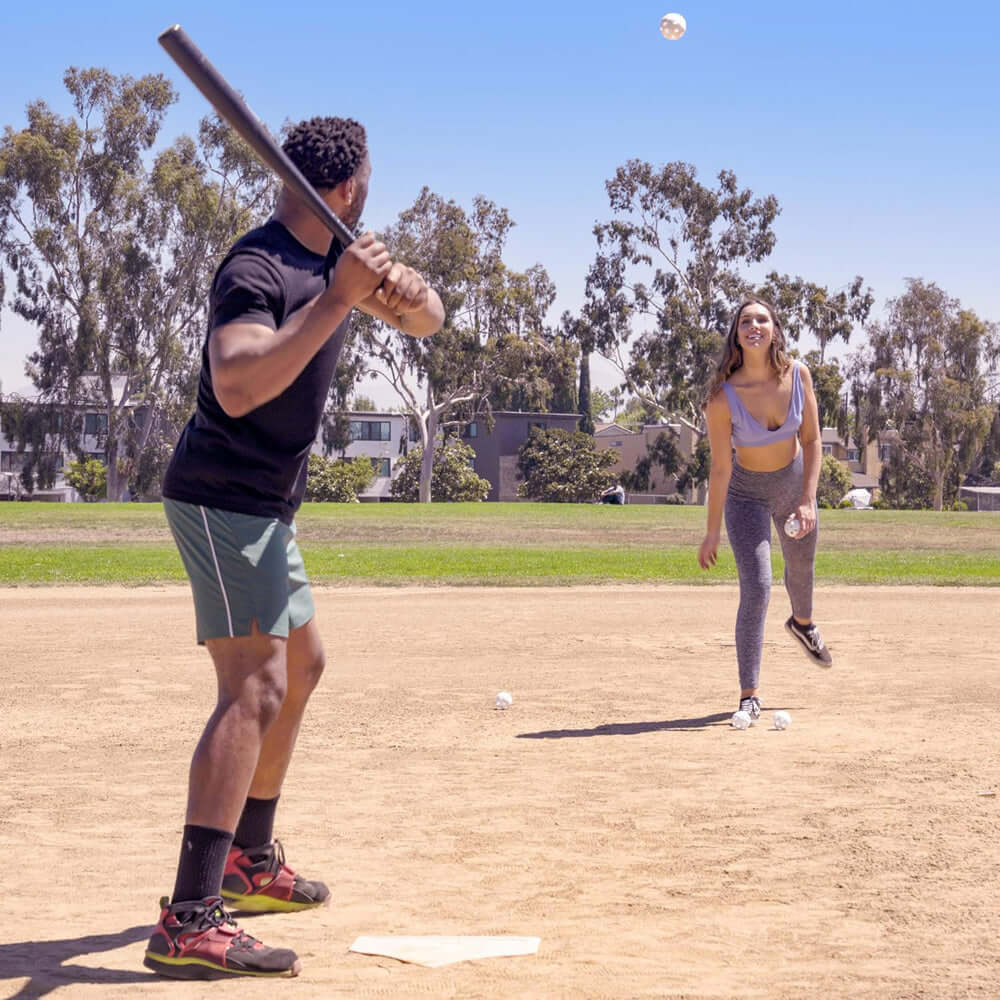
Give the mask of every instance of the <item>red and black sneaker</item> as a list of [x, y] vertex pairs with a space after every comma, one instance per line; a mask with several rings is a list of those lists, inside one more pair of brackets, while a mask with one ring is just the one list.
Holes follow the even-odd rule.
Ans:
[[222, 895], [235, 910], [250, 912], [291, 912], [326, 905], [330, 902], [330, 892], [324, 882], [304, 880], [285, 864], [284, 852], [280, 841], [276, 840], [271, 843], [257, 847], [243, 848], [234, 846], [229, 851], [222, 884]]
[[204, 980], [237, 977], [276, 978], [297, 976], [302, 965], [296, 954], [289, 949], [270, 948], [240, 929], [225, 910], [220, 897], [170, 903], [166, 896], [161, 901], [161, 916], [148, 944], [143, 964], [164, 977], [189, 980]]

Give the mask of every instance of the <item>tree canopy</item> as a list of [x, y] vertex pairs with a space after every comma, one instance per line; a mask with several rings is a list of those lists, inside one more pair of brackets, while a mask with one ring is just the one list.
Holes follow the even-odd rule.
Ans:
[[[439, 427], [458, 426], [484, 410], [488, 418], [492, 404], [544, 410], [565, 388], [571, 357], [561, 339], [546, 329], [543, 320], [555, 297], [555, 288], [541, 264], [518, 273], [503, 262], [503, 251], [513, 223], [507, 210], [478, 195], [469, 212], [425, 187], [414, 202], [382, 236], [394, 259], [415, 268], [441, 296], [446, 318], [443, 328], [431, 338], [416, 339], [392, 330], [370, 316], [359, 317], [356, 351], [372, 355], [380, 364], [369, 369], [371, 377], [386, 377], [419, 429], [423, 461], [420, 480], [420, 501], [431, 500], [432, 467]], [[575, 373], [567, 379], [571, 387]]]
[[[177, 100], [173, 87], [163, 75], [115, 76], [103, 68], [69, 68], [64, 77], [74, 114], [62, 117], [40, 99], [28, 103], [26, 128], [6, 127], [0, 144], [0, 253], [15, 282], [10, 307], [38, 330], [38, 346], [26, 369], [42, 401], [59, 405], [70, 416], [96, 407], [108, 416], [103, 446], [108, 460], [108, 498], [120, 500], [130, 480], [143, 477], [142, 457], [168, 454], [176, 439], [177, 425], [190, 412], [199, 343], [204, 334], [208, 287], [219, 259], [236, 235], [255, 224], [269, 205], [274, 182], [242, 142], [217, 117], [202, 120], [197, 139], [183, 135], [157, 154], [152, 151], [168, 108]], [[79, 453], [82, 431], [79, 419], [65, 419], [59, 432], [59, 444]]]
[[750, 289], [747, 267], [765, 259], [776, 245], [773, 224], [780, 210], [774, 195], [757, 198], [747, 189], [741, 189], [732, 171], [720, 171], [714, 188], [699, 183], [695, 166], [677, 161], [659, 169], [639, 160], [629, 160], [606, 185], [613, 218], [594, 227], [598, 250], [587, 277], [585, 315], [595, 348], [617, 366], [630, 392], [664, 413], [678, 413], [697, 425], [703, 426], [702, 401], [735, 305]]
[[591, 502], [615, 480], [609, 469], [618, 460], [614, 449], [597, 449], [592, 436], [580, 431], [571, 432], [559, 429], [545, 430], [535, 427], [519, 450], [517, 468], [522, 482], [517, 489], [520, 496], [549, 502]]
[[891, 432], [891, 457], [883, 471], [883, 489], [904, 506], [929, 506], [938, 511], [957, 494], [961, 473], [969, 469], [986, 441], [997, 407], [987, 394], [987, 369], [996, 363], [998, 336], [997, 325], [983, 321], [932, 282], [910, 278], [904, 294], [888, 302], [887, 319], [869, 324], [867, 345], [851, 359], [850, 372], [856, 432], [859, 442], [876, 440], [881, 432]]

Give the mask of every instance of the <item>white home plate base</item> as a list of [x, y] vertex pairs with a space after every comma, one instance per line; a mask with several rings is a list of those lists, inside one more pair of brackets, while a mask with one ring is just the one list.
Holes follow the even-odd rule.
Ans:
[[362, 954], [388, 957], [401, 961], [433, 968], [464, 961], [487, 958], [519, 956], [536, 954], [541, 939], [537, 937], [505, 936], [461, 936], [430, 935], [426, 936], [359, 936], [348, 950]]

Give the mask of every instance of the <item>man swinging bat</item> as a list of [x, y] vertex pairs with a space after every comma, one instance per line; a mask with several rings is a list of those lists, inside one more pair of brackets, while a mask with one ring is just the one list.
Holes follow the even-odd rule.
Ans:
[[[143, 963], [162, 975], [182, 979], [295, 976], [301, 964], [293, 949], [268, 947], [239, 928], [224, 907], [257, 912], [295, 911], [328, 903], [328, 886], [302, 877], [286, 864], [281, 844], [272, 837], [275, 811], [306, 704], [324, 668], [324, 653], [309, 584], [295, 539], [294, 517], [303, 497], [308, 458], [355, 306], [416, 337], [432, 336], [444, 322], [441, 300], [415, 271], [392, 261], [384, 245], [369, 233], [342, 246], [318, 214], [286, 182], [270, 221], [242, 237], [230, 250], [213, 279], [195, 413], [183, 431], [163, 481], [164, 509], [192, 585], [198, 641], [210, 652], [218, 682], [218, 701], [193, 754], [186, 817], [175, 885], [148, 944]], [[354, 120], [330, 117], [305, 121], [292, 128], [282, 149], [336, 218], [352, 231], [361, 218], [371, 171], [365, 129]]]

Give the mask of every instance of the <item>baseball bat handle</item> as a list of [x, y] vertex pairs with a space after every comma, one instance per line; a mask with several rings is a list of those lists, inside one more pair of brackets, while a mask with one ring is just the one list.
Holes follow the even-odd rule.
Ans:
[[184, 73], [201, 92], [224, 120], [245, 140], [255, 153], [295, 195], [299, 197], [330, 231], [345, 248], [354, 241], [355, 235], [330, 208], [276, 141], [240, 95], [231, 87], [190, 38], [180, 25], [174, 25], [160, 34], [158, 41]]

